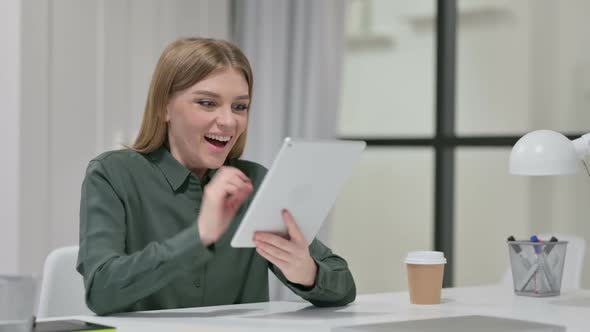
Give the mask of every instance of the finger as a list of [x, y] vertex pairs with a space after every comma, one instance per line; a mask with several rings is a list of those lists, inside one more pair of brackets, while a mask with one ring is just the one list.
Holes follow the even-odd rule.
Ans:
[[[220, 187], [234, 186], [235, 187], [240, 191], [246, 192], [249, 193], [253, 190], [253, 186], [251, 182], [245, 182], [236, 176], [230, 175], [232, 176], [227, 176], [222, 179], [221, 180], [218, 185]], [[236, 192], [231, 192], [234, 193]]]
[[242, 182], [242, 181], [234, 177], [232, 180], [228, 180], [227, 185], [231, 185], [236, 187], [237, 191], [232, 193], [240, 203], [244, 201], [253, 191], [253, 187], [251, 183]]
[[252, 187], [252, 183], [249, 181], [244, 181], [240, 178], [234, 174], [231, 175], [226, 177], [223, 181], [223, 182], [230, 183], [239, 187]]
[[240, 185], [229, 184], [225, 184], [227, 185], [226, 198], [229, 199], [234, 199], [240, 202], [242, 202], [251, 194], [253, 190], [248, 187], [238, 186]]
[[287, 252], [273, 245], [266, 242], [260, 241], [255, 241], [256, 247], [261, 249], [263, 250], [274, 257], [275, 257], [283, 261], [288, 262], [292, 261], [292, 259], [291, 255]]
[[221, 202], [224, 206], [232, 209], [236, 209], [241, 206], [250, 194], [250, 192], [242, 190], [234, 185], [229, 184], [225, 184], [225, 188], [218, 188], [218, 190], [213, 190], [209, 196], [212, 201], [216, 201]]
[[287, 263], [271, 255], [267, 252], [260, 248], [256, 248], [257, 253], [274, 265], [278, 267], [281, 271], [284, 270], [287, 265]]
[[231, 198], [235, 200], [241, 204], [242, 203], [250, 196], [253, 191], [253, 186], [252, 188], [251, 184], [246, 184], [242, 183], [242, 184], [235, 186], [237, 187], [237, 191], [236, 192], [232, 194]]
[[285, 222], [290, 238], [296, 242], [300, 243], [304, 243], [307, 244], [307, 243], [302, 232], [289, 211], [285, 209], [282, 210], [282, 215], [283, 219]]
[[230, 211], [233, 211], [234, 209], [238, 209], [241, 204], [240, 198], [235, 195], [234, 196], [230, 196], [224, 203], [225, 207], [227, 207], [231, 209]]
[[253, 189], [249, 185], [245, 185], [244, 183], [225, 183], [222, 185], [226, 194], [226, 198], [230, 198], [234, 199], [235, 198], [239, 198], [240, 201], [242, 201], [252, 193]]
[[251, 182], [249, 178], [240, 170], [237, 168], [229, 166], [224, 166], [223, 169], [223, 174], [227, 174], [226, 176], [234, 177], [242, 181], [243, 182], [249, 183]]
[[239, 192], [239, 188], [233, 184], [225, 183], [214, 185], [210, 185], [205, 188], [205, 192], [207, 196], [216, 200], [223, 200], [227, 198], [237, 194]]
[[249, 195], [249, 193], [241, 191], [238, 191], [237, 193], [228, 197], [226, 203], [229, 206], [233, 208], [237, 208], [243, 204]]
[[279, 248], [289, 253], [294, 253], [297, 251], [295, 245], [288, 240], [280, 236], [270, 233], [264, 232], [260, 232], [255, 235], [255, 240], [267, 243]]

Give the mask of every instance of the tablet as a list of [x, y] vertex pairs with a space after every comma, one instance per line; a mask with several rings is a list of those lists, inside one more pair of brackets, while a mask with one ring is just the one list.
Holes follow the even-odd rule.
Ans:
[[281, 210], [286, 209], [290, 211], [309, 244], [312, 242], [335, 201], [338, 194], [358, 162], [367, 143], [360, 141], [326, 140], [307, 140], [286, 138], [273, 163], [261, 184], [231, 241], [232, 247], [255, 247], [253, 240], [255, 232], [260, 231], [276, 233], [283, 236], [287, 236], [287, 228], [281, 216]]

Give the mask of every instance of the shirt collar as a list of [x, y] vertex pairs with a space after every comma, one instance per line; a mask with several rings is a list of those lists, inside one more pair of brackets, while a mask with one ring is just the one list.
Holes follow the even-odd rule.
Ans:
[[[161, 146], [161, 147], [147, 155], [156, 165], [161, 170], [170, 186], [175, 192], [182, 185], [191, 174], [191, 171], [178, 162], [170, 153], [165, 146]], [[208, 169], [205, 174], [202, 181], [203, 185], [207, 184], [217, 171], [216, 169]], [[197, 176], [194, 177], [200, 182]]]
[[149, 154], [149, 157], [163, 173], [171, 187], [175, 191], [184, 183], [191, 172], [188, 169], [178, 162], [164, 146], [162, 146]]

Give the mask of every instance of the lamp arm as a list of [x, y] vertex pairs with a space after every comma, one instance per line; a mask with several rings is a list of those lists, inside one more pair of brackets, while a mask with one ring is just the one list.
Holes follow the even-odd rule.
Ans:
[[585, 160], [586, 156], [590, 154], [590, 133], [588, 133], [574, 140], [573, 141], [574, 146], [579, 158], [582, 160]]

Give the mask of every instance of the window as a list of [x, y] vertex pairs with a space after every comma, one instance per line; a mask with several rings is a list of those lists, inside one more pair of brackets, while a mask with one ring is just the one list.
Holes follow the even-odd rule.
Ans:
[[[451, 0], [421, 1], [351, 0], [349, 13], [348, 44], [345, 60], [341, 103], [340, 138], [368, 141], [368, 151], [355, 177], [336, 205], [332, 234], [333, 247], [347, 257], [359, 282], [359, 292], [388, 291], [406, 289], [403, 257], [408, 250], [431, 248], [444, 251], [448, 259], [444, 286], [458, 286], [498, 282], [509, 263], [504, 241], [509, 234], [522, 238], [534, 233], [577, 233], [590, 237], [590, 183], [585, 174], [569, 177], [533, 178], [508, 175], [508, 160], [511, 148], [519, 137], [531, 130], [545, 128], [559, 131], [573, 138], [590, 131], [590, 37], [585, 33], [590, 25], [582, 14], [590, 11], [590, 4], [582, 1], [571, 2], [486, 0], [456, 2]], [[590, 257], [586, 257], [584, 286], [590, 286]], [[480, 267], [476, 273], [467, 273], [476, 262]]]

